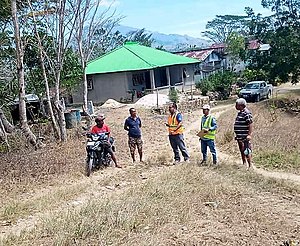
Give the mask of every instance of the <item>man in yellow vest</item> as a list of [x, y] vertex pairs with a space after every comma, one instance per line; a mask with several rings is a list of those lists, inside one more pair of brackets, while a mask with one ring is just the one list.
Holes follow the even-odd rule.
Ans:
[[169, 105], [169, 110], [170, 114], [168, 118], [168, 123], [165, 125], [168, 127], [169, 137], [170, 144], [172, 148], [174, 153], [174, 157], [175, 161], [174, 164], [180, 162], [180, 159], [179, 148], [181, 152], [183, 157], [184, 157], [184, 161], [189, 162], [189, 155], [184, 142], [183, 132], [184, 130], [182, 123], [182, 115], [177, 110], [177, 104], [173, 103]]
[[201, 150], [203, 157], [201, 164], [203, 165], [206, 163], [207, 159], [207, 148], [208, 146], [212, 155], [214, 165], [217, 165], [217, 157], [215, 145], [215, 136], [217, 127], [216, 118], [211, 115], [210, 114], [210, 106], [206, 104], [207, 105], [203, 105], [202, 110], [203, 108], [203, 115], [201, 119], [201, 130], [206, 134], [200, 138], [201, 146]]

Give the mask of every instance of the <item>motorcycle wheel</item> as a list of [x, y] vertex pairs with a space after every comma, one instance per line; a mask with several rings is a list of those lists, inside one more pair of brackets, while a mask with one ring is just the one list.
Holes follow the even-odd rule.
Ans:
[[91, 175], [94, 161], [94, 158], [88, 158], [86, 162], [86, 176], [89, 177]]

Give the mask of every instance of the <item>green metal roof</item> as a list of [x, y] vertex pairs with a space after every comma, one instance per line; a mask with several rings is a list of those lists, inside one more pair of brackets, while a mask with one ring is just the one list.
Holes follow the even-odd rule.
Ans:
[[178, 55], [148, 47], [140, 45], [135, 42], [126, 42], [124, 45], [114, 50], [95, 60], [88, 63], [86, 70], [86, 74], [98, 74], [129, 71], [144, 70], [175, 65], [179, 65], [199, 63], [199, 60]]

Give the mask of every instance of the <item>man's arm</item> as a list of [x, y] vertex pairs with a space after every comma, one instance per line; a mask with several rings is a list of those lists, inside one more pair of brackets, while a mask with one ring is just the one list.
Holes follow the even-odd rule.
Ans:
[[247, 138], [247, 140], [251, 140], [252, 136], [253, 128], [253, 123], [250, 123], [249, 126], [249, 132]]
[[129, 129], [127, 122], [127, 120], [126, 118], [124, 125], [124, 130], [128, 131]]
[[247, 138], [247, 140], [251, 140], [253, 131], [253, 118], [251, 113], [249, 113], [248, 115], [247, 113], [246, 121], [248, 124], [249, 128], [249, 132]]
[[109, 133], [108, 137], [110, 138], [111, 136], [111, 132], [109, 126], [106, 126], [107, 133], [108, 131]]
[[217, 129], [217, 123], [215, 117], [212, 117], [212, 121], [211, 126], [209, 129], [211, 131], [213, 131]]

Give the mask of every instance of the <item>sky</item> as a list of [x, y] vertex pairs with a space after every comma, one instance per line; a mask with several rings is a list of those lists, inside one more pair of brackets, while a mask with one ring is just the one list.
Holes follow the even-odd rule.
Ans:
[[261, 6], [261, 0], [102, 0], [102, 5], [107, 5], [113, 2], [113, 8], [115, 8], [118, 14], [124, 16], [120, 24], [141, 29], [144, 28], [150, 31], [168, 34], [176, 34], [187, 35], [198, 38], [202, 36], [201, 32], [205, 30], [205, 27], [208, 21], [212, 20], [217, 15], [224, 15], [228, 14], [235, 15], [245, 15], [244, 11], [245, 7], [252, 7], [256, 13], [260, 13], [263, 15], [267, 15], [271, 12]]

